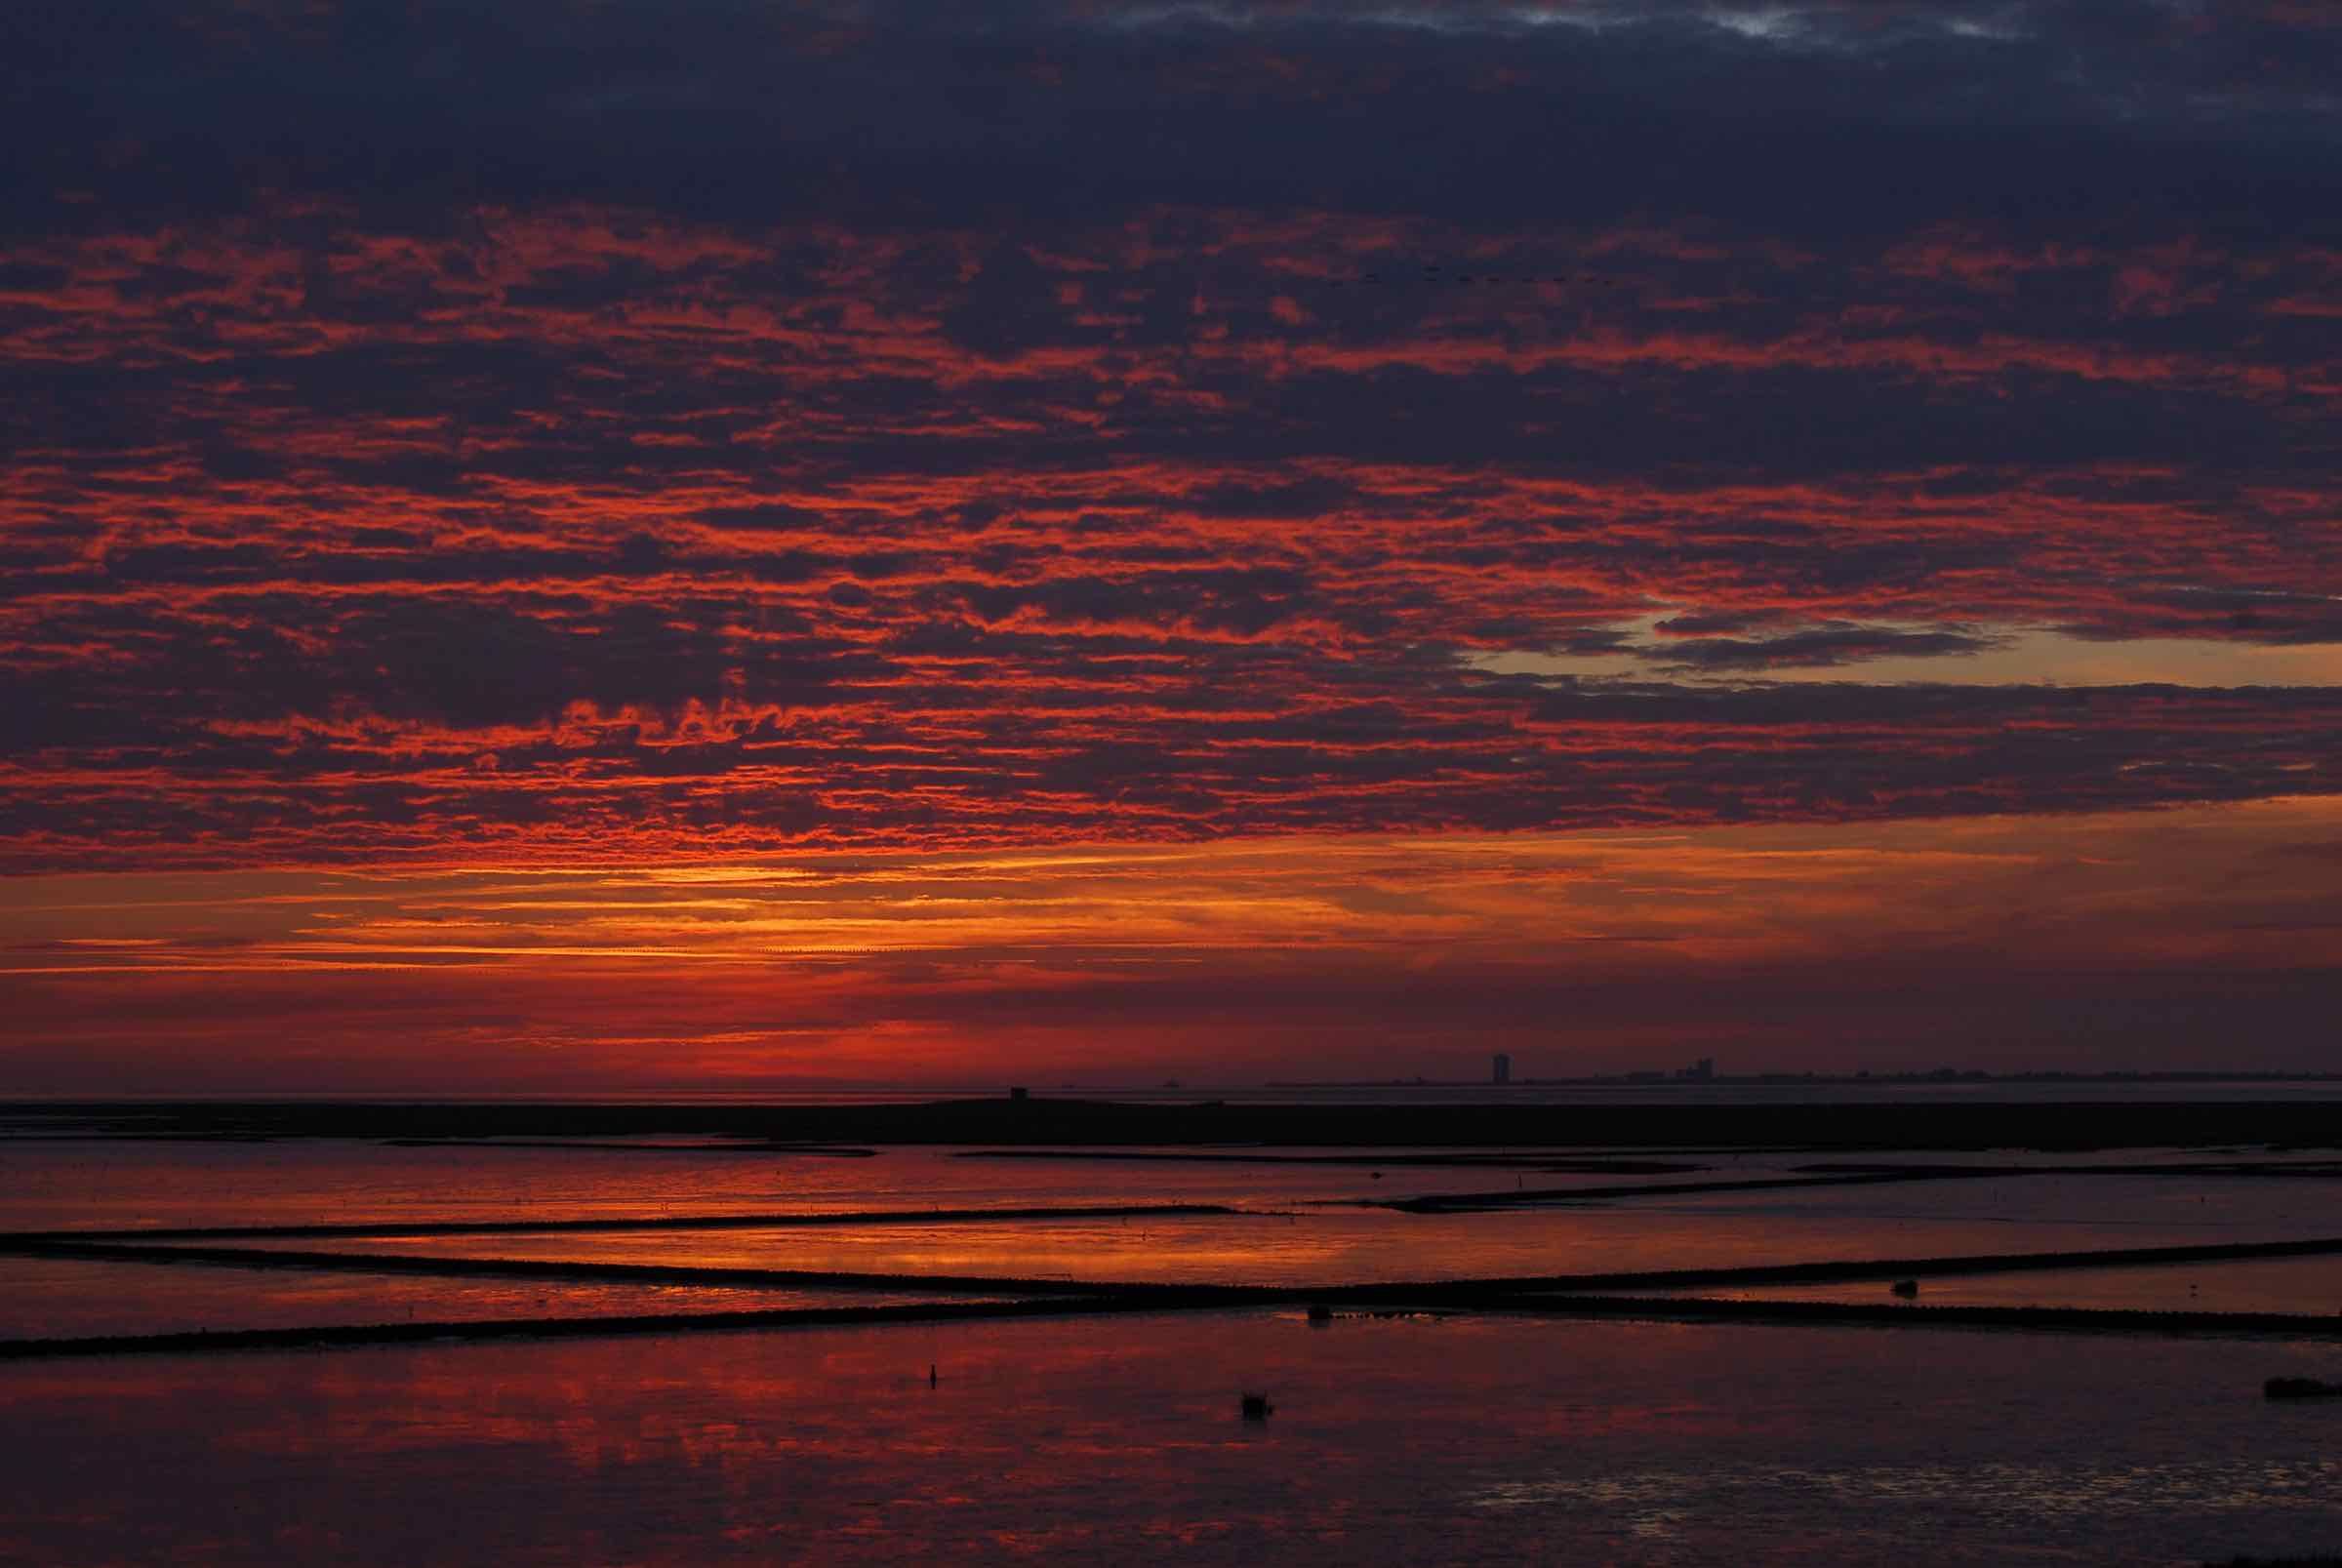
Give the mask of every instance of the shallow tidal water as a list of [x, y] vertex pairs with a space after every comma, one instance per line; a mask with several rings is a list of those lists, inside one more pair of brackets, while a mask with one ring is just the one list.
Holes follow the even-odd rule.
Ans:
[[[1166, 1561], [1402, 1563], [2185, 1563], [2342, 1551], [2342, 1402], [2267, 1402], [2265, 1377], [2342, 1378], [2342, 1340], [1573, 1320], [1518, 1315], [1341, 1315], [1321, 1326], [1279, 1309], [330, 1348], [0, 1361], [0, 1564]], [[2294, 1239], [2342, 1233], [2342, 1186], [2313, 1177], [2070, 1175], [1603, 1197], [1601, 1188], [1788, 1177], [1811, 1155], [1647, 1155], [1708, 1168], [1665, 1175], [1409, 1165], [1011, 1160], [888, 1147], [866, 1159], [768, 1152], [0, 1141], [0, 1226], [15, 1229], [309, 1224], [384, 1227], [724, 1214], [920, 1216], [888, 1224], [236, 1239], [238, 1247], [604, 1263], [1302, 1285]], [[258, 1268], [0, 1255], [0, 1339], [897, 1303], [933, 1298], [912, 1279], [879, 1290]], [[2342, 1256], [1928, 1278], [1921, 1305], [2057, 1305], [2324, 1313], [2342, 1281]], [[1427, 1215], [1362, 1205], [1376, 1199], [1532, 1188], [1567, 1191], [1559, 1205]], [[930, 1219], [935, 1210], [1221, 1203], [1234, 1215]], [[1876, 1302], [1879, 1281], [1706, 1293]], [[1239, 1417], [1243, 1391], [1274, 1400], [1266, 1422]]]
[[[2342, 1467], [2332, 1411], [2264, 1402], [2262, 1376], [2332, 1368], [2334, 1347], [2276, 1343], [2183, 1343], [1978, 1332], [1563, 1322], [1504, 1317], [1305, 1320], [1289, 1311], [107, 1361], [0, 1370], [0, 1427], [40, 1433], [0, 1476], [0, 1562], [522, 1563], [1204, 1561], [1747, 1563], [2175, 1563], [2327, 1548], [2342, 1539]], [[1238, 1416], [1242, 1390], [1268, 1390], [1276, 1408], [1265, 1422]]]
[[243, 1268], [181, 1264], [154, 1269], [69, 1259], [0, 1257], [0, 1340], [57, 1338], [527, 1318], [598, 1317], [885, 1305], [933, 1300], [931, 1293], [620, 1283], [551, 1279], [448, 1278]]

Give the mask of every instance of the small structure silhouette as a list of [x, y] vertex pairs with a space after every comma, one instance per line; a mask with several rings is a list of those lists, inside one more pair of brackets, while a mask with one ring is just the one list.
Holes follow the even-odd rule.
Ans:
[[1332, 1320], [1333, 1314], [1331, 1307], [1324, 1303], [1310, 1305], [1307, 1313], [1308, 1321], [1313, 1324], [1320, 1325], [1328, 1323]]
[[1275, 1408], [1265, 1392], [1243, 1392], [1240, 1397], [1240, 1412], [1245, 1421], [1264, 1421]]
[[2279, 1377], [2267, 1380], [2264, 1385], [2264, 1395], [2270, 1399], [2286, 1399], [2342, 1397], [2342, 1383], [2333, 1383], [2302, 1377]]
[[1890, 1287], [1891, 1292], [1898, 1297], [1909, 1299], [1918, 1297], [1919, 1293], [1919, 1282], [1916, 1277], [1894, 1281]]

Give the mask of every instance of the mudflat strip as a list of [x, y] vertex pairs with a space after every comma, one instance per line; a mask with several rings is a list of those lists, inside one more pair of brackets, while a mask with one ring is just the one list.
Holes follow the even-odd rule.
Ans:
[[[1326, 1303], [1326, 1293], [1256, 1291], [1228, 1287], [1168, 1287], [1128, 1292], [1110, 1287], [1098, 1293], [1050, 1299], [923, 1303], [594, 1317], [503, 1319], [0, 1341], [0, 1361], [144, 1354], [197, 1354], [257, 1350], [757, 1331], [948, 1321], [1232, 1309]], [[1431, 1302], [1377, 1287], [1333, 1293], [1348, 1305], [1379, 1312], [1485, 1313], [1579, 1318], [2212, 1337], [2342, 1339], [2342, 1316], [2045, 1307], [1932, 1307], [1590, 1296], [1541, 1299], [1509, 1292], [1452, 1293]]]
[[18, 1243], [18, 1254], [168, 1266], [173, 1264], [453, 1276], [496, 1275], [647, 1283], [854, 1289], [964, 1291], [999, 1295], [1110, 1296], [1119, 1299], [1205, 1298], [1218, 1305], [1443, 1303], [1535, 1294], [1798, 1283], [2080, 1268], [2138, 1266], [2306, 1256], [2342, 1252], [2342, 1236], [2291, 1240], [2039, 1253], [1968, 1255], [1700, 1268], [1309, 1285], [1204, 1285], [1135, 1281], [1078, 1281], [1066, 1278], [952, 1275], [289, 1250], [212, 1245], [138, 1244], [70, 1240]]

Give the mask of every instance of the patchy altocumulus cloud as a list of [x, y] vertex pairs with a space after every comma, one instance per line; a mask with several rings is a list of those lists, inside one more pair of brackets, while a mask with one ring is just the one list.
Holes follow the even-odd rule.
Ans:
[[2247, 651], [2342, 645], [2334, 422], [2342, 390], [2342, 29], [2301, 4], [2070, 3], [1005, 6], [947, 19], [924, 7], [154, 5], [20, 8], [0, 23], [0, 131], [19, 151], [0, 172], [0, 859], [13, 868], [499, 854], [523, 858], [1909, 815], [2225, 799], [2335, 786], [2342, 728], [2332, 686], [2126, 679], [2087, 691], [1866, 682], [1864, 670], [2005, 653], [2020, 627], [2112, 648], [2151, 637]]

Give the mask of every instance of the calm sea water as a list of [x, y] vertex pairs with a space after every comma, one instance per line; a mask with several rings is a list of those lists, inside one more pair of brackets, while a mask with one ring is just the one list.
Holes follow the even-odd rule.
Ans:
[[[2174, 1563], [2342, 1549], [2342, 1408], [2264, 1402], [2264, 1377], [2342, 1375], [2342, 1342], [1564, 1321], [1502, 1316], [1305, 1319], [1267, 1311], [0, 1364], [0, 1563], [1046, 1561]], [[892, 1148], [866, 1159], [696, 1151], [0, 1141], [0, 1228], [635, 1218], [1211, 1201], [1238, 1214], [265, 1241], [361, 1252], [1083, 1278], [1318, 1283], [2281, 1239], [2342, 1233], [2342, 1186], [2315, 1179], [2105, 1175], [1601, 1198], [1601, 1186], [1777, 1176], [1803, 1155], [1696, 1156], [1709, 1169], [1660, 1178], [1407, 1166], [1030, 1161]], [[0, 1257], [0, 1338], [915, 1301], [932, 1294], [431, 1277]], [[2342, 1307], [2342, 1262], [2326, 1258], [1929, 1280], [1926, 1301], [2330, 1312]], [[1584, 1200], [1517, 1212], [1408, 1215], [1360, 1203], [1408, 1193], [1496, 1190], [1567, 1186]], [[1236, 1395], [1266, 1389], [1278, 1407], [1265, 1424], [1240, 1420]], [[1876, 1282], [1790, 1293], [1874, 1301]]]
[[[13, 1562], [662, 1563], [789, 1562], [1890, 1563], [2180, 1563], [2326, 1549], [2342, 1539], [2342, 1469], [2330, 1411], [2265, 1403], [2257, 1386], [2270, 1373], [2330, 1370], [2331, 1350], [2285, 1345], [2068, 1339], [2019, 1334], [1588, 1324], [1493, 1318], [1308, 1323], [1285, 1313], [1024, 1323], [19, 1366], [0, 1373], [0, 1428], [20, 1434], [0, 1476], [0, 1559]], [[1241, 1420], [1236, 1395], [1257, 1387], [1276, 1405], [1266, 1423]]]

